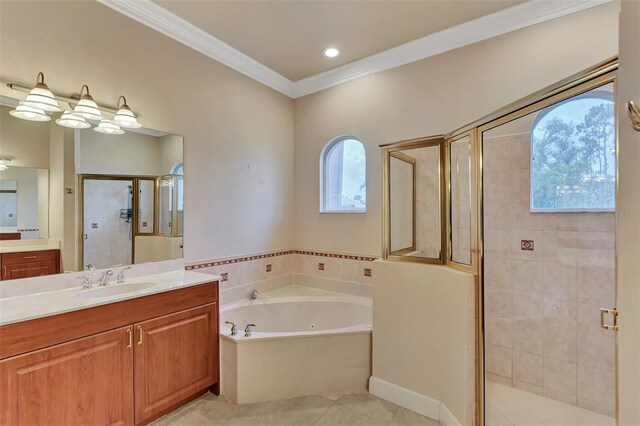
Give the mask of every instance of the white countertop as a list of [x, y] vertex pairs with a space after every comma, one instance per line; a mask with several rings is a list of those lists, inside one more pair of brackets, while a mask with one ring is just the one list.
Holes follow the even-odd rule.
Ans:
[[[43, 291], [9, 297], [0, 299], [0, 326], [93, 307], [179, 289], [221, 280], [219, 276], [183, 270], [173, 271], [135, 277], [127, 280], [122, 284], [115, 284], [115, 276], [110, 286], [124, 286], [128, 284], [137, 282], [154, 283], [152, 287], [122, 294], [108, 296], [87, 298], [73, 298], [75, 294], [83, 291], [75, 278], [78, 274], [69, 274], [74, 286], [43, 292]], [[41, 280], [47, 277], [40, 277]]]
[[32, 251], [49, 250], [60, 249], [60, 241], [51, 239], [32, 239], [30, 240], [8, 240], [0, 242], [0, 254], [4, 253], [25, 252]]

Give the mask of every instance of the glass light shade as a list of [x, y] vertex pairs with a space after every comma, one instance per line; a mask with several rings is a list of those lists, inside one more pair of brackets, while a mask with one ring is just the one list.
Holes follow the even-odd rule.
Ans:
[[14, 116], [14, 117], [30, 121], [38, 121], [42, 122], [51, 120], [51, 117], [46, 114], [42, 109], [36, 108], [26, 105], [22, 101], [15, 109], [10, 111], [10, 115]]
[[94, 128], [94, 131], [105, 134], [116, 135], [125, 133], [119, 126], [106, 119], [103, 119], [98, 126]]
[[59, 125], [65, 127], [71, 128], [84, 129], [92, 126], [86, 121], [84, 117], [77, 115], [70, 111], [65, 110], [61, 117], [55, 121]]
[[136, 117], [127, 105], [123, 105], [117, 112], [114, 118], [113, 122], [119, 126], [125, 128], [139, 128], [142, 126], [137, 121]]
[[89, 120], [93, 120], [98, 121], [102, 119], [101, 111], [99, 110], [97, 105], [93, 99], [90, 95], [83, 95], [81, 99], [78, 103], [74, 109], [74, 113], [83, 117]]
[[0, 160], [0, 171], [4, 171], [8, 169], [8, 167], [5, 161], [6, 160]]
[[49, 112], [60, 112], [61, 110], [56, 99], [52, 93], [44, 83], [38, 83], [35, 88], [31, 90], [23, 104], [32, 107], [37, 108]]

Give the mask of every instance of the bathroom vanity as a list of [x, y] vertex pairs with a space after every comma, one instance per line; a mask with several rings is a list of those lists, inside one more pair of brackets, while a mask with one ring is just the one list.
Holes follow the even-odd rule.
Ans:
[[218, 278], [186, 271], [175, 271], [170, 273], [133, 279], [128, 283], [83, 290], [77, 287], [0, 299], [0, 425], [86, 424], [97, 425], [119, 424], [124, 425], [145, 424], [209, 390], [219, 393]]
[[1, 269], [0, 280], [4, 280], [26, 278], [60, 273], [60, 249], [53, 249], [51, 250], [41, 250], [10, 252], [0, 254], [0, 267]]

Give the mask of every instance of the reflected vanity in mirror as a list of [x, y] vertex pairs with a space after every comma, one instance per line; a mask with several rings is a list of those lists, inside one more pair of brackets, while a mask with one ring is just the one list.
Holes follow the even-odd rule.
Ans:
[[434, 263], [443, 263], [443, 255], [446, 244], [442, 222], [444, 203], [443, 196], [444, 192], [442, 175], [444, 155], [444, 139], [440, 137], [403, 142], [383, 147], [385, 167], [384, 191], [386, 196], [384, 204], [385, 217], [384, 222], [384, 258], [399, 258]]
[[60, 272], [80, 271], [92, 267], [97, 269], [182, 258], [183, 246], [183, 137], [143, 128], [128, 129], [122, 134], [106, 134], [95, 132], [94, 128], [71, 129], [60, 126], [54, 122], [62, 113], [53, 113], [50, 121], [40, 122], [21, 120], [8, 114], [19, 103], [15, 99], [0, 97], [0, 158], [6, 166], [0, 167], [0, 252], [2, 279], [24, 278]]

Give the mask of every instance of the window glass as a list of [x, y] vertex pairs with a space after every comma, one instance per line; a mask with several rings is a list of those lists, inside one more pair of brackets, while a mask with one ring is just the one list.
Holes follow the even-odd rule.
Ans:
[[366, 158], [364, 146], [360, 141], [352, 138], [343, 138], [334, 141], [327, 145], [323, 151], [321, 169], [323, 175], [322, 179], [321, 204], [321, 211], [327, 212], [344, 211], [358, 211], [362, 212], [366, 210]]
[[607, 85], [590, 91], [541, 110], [533, 122], [531, 133], [532, 142], [531, 163], [531, 210], [536, 211], [566, 211], [615, 210], [615, 190], [616, 168], [615, 145], [616, 135], [613, 93], [612, 85]]

